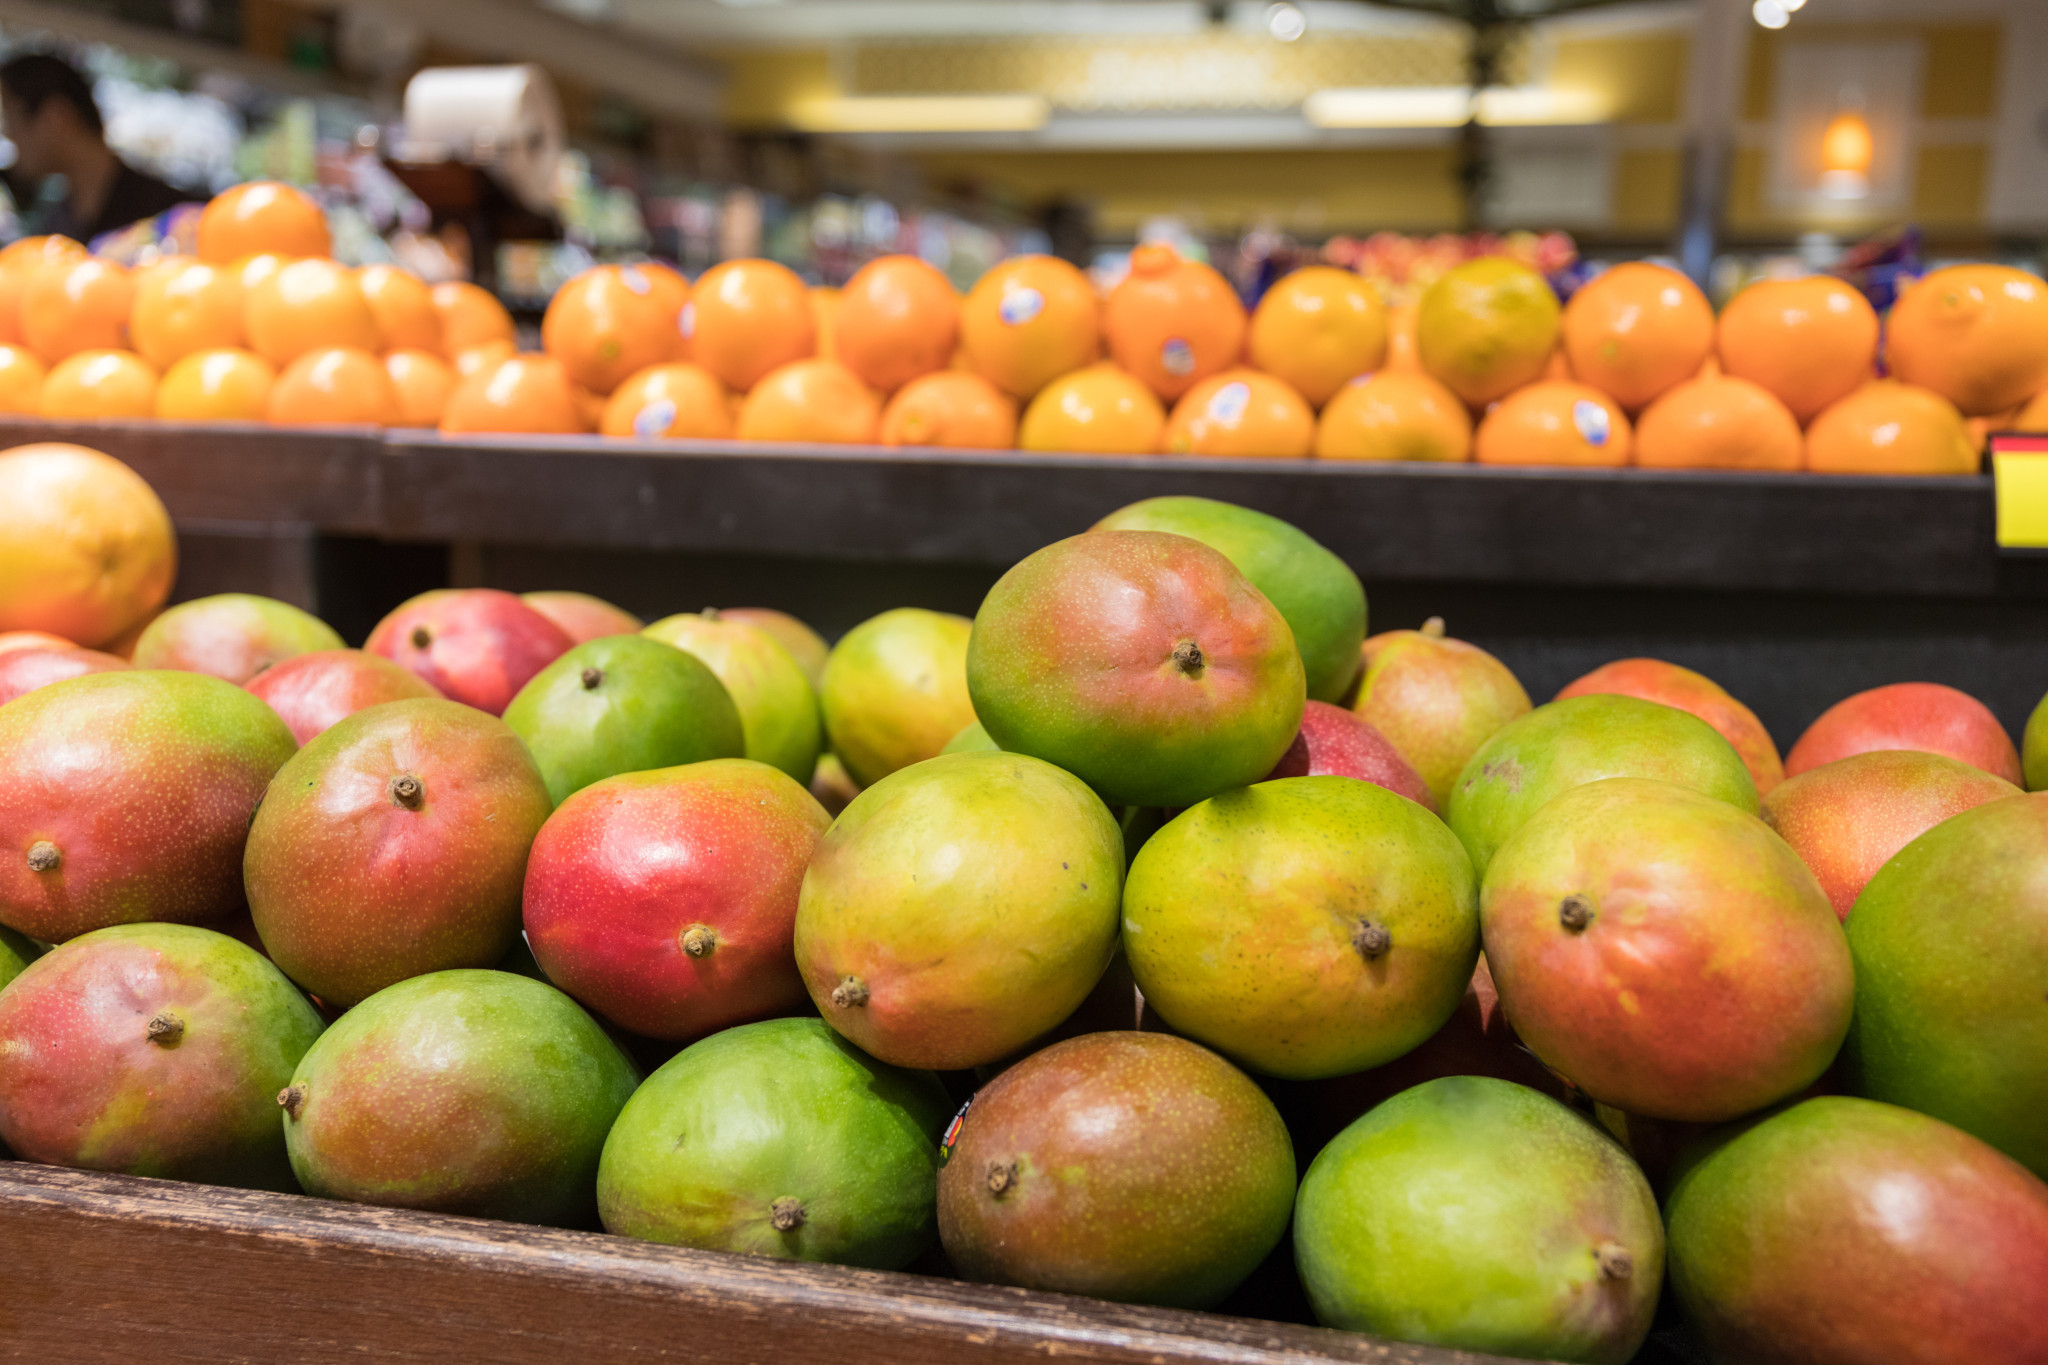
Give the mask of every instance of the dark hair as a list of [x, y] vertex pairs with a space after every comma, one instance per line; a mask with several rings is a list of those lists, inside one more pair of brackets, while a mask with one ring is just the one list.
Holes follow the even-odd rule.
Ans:
[[60, 99], [71, 106], [86, 129], [96, 134], [104, 133], [103, 121], [89, 83], [69, 62], [52, 55], [36, 53], [15, 57], [0, 65], [0, 90], [22, 102], [31, 118], [39, 115], [49, 99]]

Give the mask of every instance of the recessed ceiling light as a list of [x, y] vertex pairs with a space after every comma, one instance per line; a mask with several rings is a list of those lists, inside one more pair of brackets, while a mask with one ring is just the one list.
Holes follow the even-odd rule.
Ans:
[[1303, 36], [1307, 27], [1306, 16], [1297, 5], [1283, 1], [1268, 6], [1265, 12], [1265, 22], [1270, 35], [1281, 42], [1293, 42]]
[[1783, 28], [1789, 23], [1790, 11], [1782, 0], [1756, 0], [1751, 10], [1756, 23], [1765, 28], [1774, 30]]

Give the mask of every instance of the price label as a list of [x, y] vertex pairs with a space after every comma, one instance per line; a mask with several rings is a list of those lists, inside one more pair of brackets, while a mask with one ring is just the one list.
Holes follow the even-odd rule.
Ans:
[[1996, 434], [1990, 439], [1996, 503], [1995, 539], [2001, 549], [2048, 549], [2048, 435], [2022, 434]]

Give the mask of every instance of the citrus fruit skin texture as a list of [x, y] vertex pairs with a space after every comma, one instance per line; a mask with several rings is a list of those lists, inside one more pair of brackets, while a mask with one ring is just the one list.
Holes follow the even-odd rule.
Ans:
[[1713, 350], [1716, 318], [1707, 299], [1690, 279], [1669, 267], [1631, 261], [1609, 269], [1576, 291], [1562, 314], [1563, 349], [1575, 378], [1608, 394], [1624, 408], [1634, 412], [1676, 384], [1694, 375]]
[[1157, 397], [1141, 381], [1110, 363], [1089, 366], [1052, 380], [1031, 399], [1020, 424], [1017, 438], [1020, 449], [1050, 453], [1151, 455], [1159, 450], [1167, 416]]
[[1129, 274], [1112, 290], [1102, 309], [1102, 320], [1111, 358], [1168, 402], [1178, 398], [1209, 377], [1237, 364], [1243, 348], [1246, 326], [1245, 310], [1228, 282], [1209, 265], [1183, 260], [1171, 246], [1148, 242], [1132, 250]]
[[887, 446], [927, 446], [978, 449], [1009, 449], [1017, 444], [1018, 418], [1016, 401], [974, 372], [943, 370], [913, 379], [894, 394], [883, 410], [877, 440]]
[[0, 343], [0, 413], [24, 415], [34, 415], [40, 412], [42, 388], [48, 372], [41, 359], [23, 346]]
[[85, 257], [47, 264], [32, 277], [21, 303], [21, 327], [26, 345], [52, 363], [90, 350], [125, 350], [129, 345], [129, 321], [136, 293], [135, 275], [119, 264], [101, 257]]
[[1553, 289], [1535, 270], [1504, 258], [1492, 257], [1465, 262], [1449, 271], [1428, 288], [1421, 299], [1416, 324], [1417, 351], [1422, 367], [1468, 404], [1484, 405], [1540, 377], [1547, 367], [1558, 336], [1561, 309]]
[[1717, 1360], [1793, 1365], [1815, 1362], [1883, 1361], [1897, 1365], [2021, 1365], [2048, 1357], [2048, 1323], [2038, 1311], [2039, 1286], [2048, 1280], [2048, 1186], [1976, 1139], [1931, 1117], [1864, 1099], [1824, 1095], [1758, 1121], [1718, 1132], [1687, 1153], [1665, 1201], [1671, 1289]]
[[946, 369], [959, 343], [961, 298], [948, 279], [934, 267], [916, 256], [890, 255], [869, 262], [856, 272], [838, 296], [830, 354], [874, 389], [890, 394], [918, 377]]
[[1247, 354], [1251, 364], [1291, 385], [1306, 401], [1320, 409], [1349, 381], [1379, 369], [1387, 357], [1389, 326], [1387, 311], [1376, 290], [1354, 272], [1327, 266], [1308, 266], [1284, 276], [1261, 299], [1249, 323]]
[[1399, 368], [1392, 366], [1344, 385], [1322, 410], [1312, 453], [1322, 459], [1405, 460], [1432, 462], [1464, 462], [1472, 456], [1473, 424], [1468, 410], [1457, 396], [1417, 367]]
[[1007, 1070], [980, 1093], [960, 1128], [956, 1145], [939, 1175], [939, 1230], [951, 1261], [970, 1279], [1133, 1302], [1211, 1308], [1247, 1277], [1284, 1234], [1294, 1190], [1294, 1158], [1286, 1127], [1272, 1103], [1248, 1078], [1208, 1050], [1167, 1034], [1119, 1031], [1060, 1041]]
[[231, 268], [194, 261], [185, 261], [138, 271], [128, 330], [135, 350], [157, 367], [166, 369], [190, 353], [244, 346], [243, 288]]
[[740, 440], [802, 443], [865, 444], [874, 442], [881, 415], [881, 400], [852, 371], [835, 360], [814, 358], [790, 362], [761, 378], [742, 403], [735, 431]]
[[744, 394], [774, 369], [815, 355], [817, 332], [812, 302], [801, 279], [786, 267], [770, 260], [732, 260], [711, 268], [696, 282], [678, 319], [678, 328], [689, 344], [689, 358], [708, 370], [730, 389]]
[[160, 419], [195, 421], [262, 421], [266, 414], [269, 395], [277, 377], [275, 369], [254, 353], [237, 347], [194, 352], [173, 363], [158, 383], [154, 400], [155, 415]]
[[1623, 467], [1632, 462], [1633, 430], [1616, 400], [1589, 384], [1544, 379], [1516, 391], [1494, 405], [1480, 423], [1473, 447], [1474, 460], [1483, 464], [1599, 467]]
[[274, 253], [294, 257], [326, 257], [331, 253], [332, 241], [322, 209], [314, 200], [294, 187], [277, 182], [259, 181], [235, 186], [211, 199], [202, 211], [197, 229], [197, 253], [202, 261], [224, 265], [257, 253]]
[[689, 362], [671, 362], [649, 367], [628, 378], [611, 395], [600, 418], [599, 430], [603, 435], [641, 439], [669, 438], [726, 439], [733, 435], [734, 415], [730, 393], [707, 369]]
[[464, 281], [451, 281], [434, 285], [430, 291], [430, 299], [441, 324], [441, 354], [453, 363], [464, 352], [491, 342], [504, 342], [508, 347], [515, 342], [516, 328], [510, 314], [495, 297], [475, 284]]
[[592, 268], [570, 280], [551, 298], [541, 327], [544, 350], [561, 362], [574, 382], [598, 394], [609, 395], [630, 375], [672, 359], [676, 348], [682, 300], [669, 288], [657, 288], [656, 277], [640, 266], [629, 264]]
[[54, 366], [44, 380], [39, 397], [40, 414], [47, 417], [89, 420], [104, 418], [141, 418], [153, 415], [159, 375], [143, 358], [126, 350], [88, 350], [74, 353]]
[[0, 249], [0, 344], [21, 345], [27, 342], [22, 328], [21, 309], [28, 288], [45, 267], [52, 264], [67, 265], [85, 257], [87, 253], [83, 245], [65, 236], [39, 236], [22, 239]]
[[22, 446], [0, 453], [0, 631], [41, 630], [92, 648], [106, 644], [155, 612], [169, 595], [176, 564], [175, 537], [167, 510], [152, 489], [128, 467], [100, 452], [73, 445], [49, 443]]
[[410, 427], [431, 428], [438, 425], [456, 381], [455, 370], [435, 352], [426, 350], [396, 349], [385, 353], [384, 362], [396, 405], [396, 424]]
[[1092, 364], [1100, 356], [1100, 310], [1093, 290], [1083, 272], [1060, 258], [1029, 254], [1002, 261], [983, 275], [962, 303], [960, 327], [963, 350], [970, 365], [999, 388], [1021, 400], [1029, 400], [1055, 378]]
[[1671, 388], [1645, 409], [1636, 423], [1635, 463], [1646, 468], [1796, 471], [1804, 464], [1804, 442], [1796, 421], [1783, 403], [1761, 386], [1732, 376], [1704, 375]]
[[1190, 388], [1173, 409], [1160, 440], [1169, 453], [1232, 458], [1304, 458], [1312, 452], [1317, 418], [1306, 402], [1283, 381], [1252, 370], [1237, 369], [1218, 374]]
[[1295, 1257], [1317, 1319], [1327, 1325], [1417, 1343], [1533, 1358], [1619, 1365], [1633, 1356], [1651, 1327], [1662, 1277], [1665, 1241], [1654, 1194], [1641, 1172], [1605, 1134], [1557, 1101], [1521, 1085], [1486, 1076], [1450, 1076], [1429, 1081], [1394, 1097], [1343, 1131], [1314, 1160], [1296, 1199]]
[[357, 284], [368, 304], [387, 348], [439, 353], [443, 342], [443, 330], [440, 315], [433, 301], [431, 289], [423, 280], [395, 266], [381, 263], [362, 266], [356, 272]]
[[574, 434], [588, 430], [574, 385], [559, 362], [548, 356], [516, 354], [494, 361], [487, 359], [458, 379], [444, 406], [439, 429], [447, 434], [494, 433]]
[[1793, 280], [1765, 280], [1746, 287], [1731, 299], [1716, 321], [1715, 352], [1723, 373], [1761, 385], [1784, 403], [1798, 422], [1805, 423], [1873, 377], [1880, 333], [1878, 315], [1864, 296], [1840, 280], [1822, 275]]
[[308, 351], [285, 366], [270, 389], [266, 401], [266, 419], [276, 425], [368, 424], [382, 426], [397, 424], [401, 417], [397, 396], [383, 362], [369, 350], [336, 345]]
[[1880, 380], [1864, 385], [1819, 413], [1806, 432], [1806, 467], [1816, 473], [1966, 475], [1977, 472], [1981, 455], [1962, 415], [1948, 399], [1928, 389], [1894, 380]]
[[1891, 376], [1932, 390], [1953, 402], [1967, 416], [1986, 416], [2012, 409], [2048, 387], [2048, 283], [2024, 271], [2002, 265], [1976, 264], [1945, 267], [1907, 287], [1893, 306], [1886, 327], [1886, 363]]

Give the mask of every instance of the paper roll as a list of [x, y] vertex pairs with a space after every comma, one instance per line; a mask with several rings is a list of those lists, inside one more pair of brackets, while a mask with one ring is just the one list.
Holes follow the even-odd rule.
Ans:
[[491, 169], [517, 200], [537, 212], [552, 211], [557, 164], [564, 146], [564, 125], [558, 96], [545, 70], [533, 65], [426, 68], [417, 73], [408, 84], [404, 101], [405, 135], [411, 156], [430, 152]]

